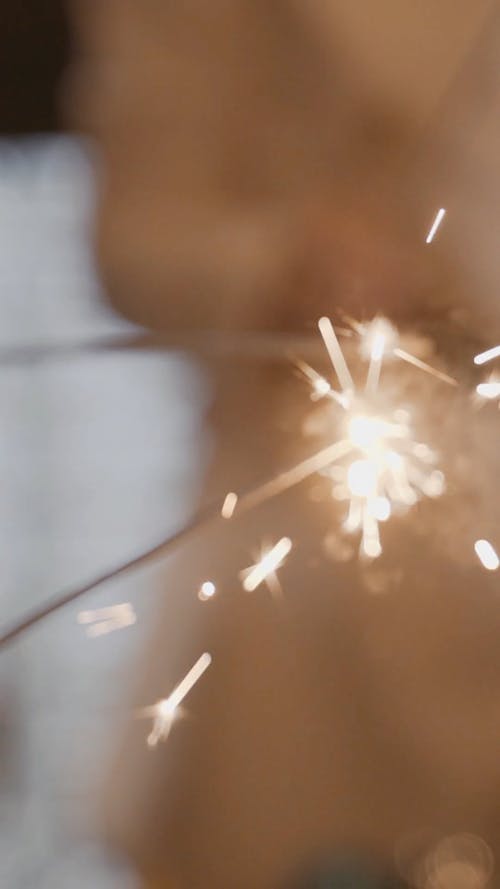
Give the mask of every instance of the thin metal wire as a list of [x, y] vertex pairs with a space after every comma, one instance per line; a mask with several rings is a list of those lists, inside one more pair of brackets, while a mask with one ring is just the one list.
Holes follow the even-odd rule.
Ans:
[[[155, 559], [166, 556], [170, 552], [180, 543], [211, 522], [223, 517], [222, 510], [226, 495], [201, 509], [181, 528], [152, 547], [110, 569], [78, 587], [51, 597], [40, 605], [26, 612], [0, 632], [0, 650], [52, 614], [58, 611], [109, 581], [125, 575]], [[339, 443], [335, 443], [307, 458], [289, 469], [272, 476], [241, 494], [231, 520], [298, 484], [340, 456]]]

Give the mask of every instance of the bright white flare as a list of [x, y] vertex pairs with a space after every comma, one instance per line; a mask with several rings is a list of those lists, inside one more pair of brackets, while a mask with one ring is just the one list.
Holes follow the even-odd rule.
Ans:
[[160, 740], [164, 740], [168, 737], [177, 709], [189, 692], [213, 661], [210, 653], [204, 653], [193, 666], [168, 698], [160, 700], [154, 707], [147, 710], [147, 715], [153, 715], [153, 728], [147, 739], [148, 746], [153, 747], [157, 745]]
[[433, 241], [438, 228], [440, 225], [445, 215], [446, 211], [444, 208], [440, 208], [436, 215], [426, 239], [426, 243], [429, 244]]
[[500, 345], [497, 345], [475, 356], [474, 361], [475, 365], [481, 365], [486, 363], [496, 358], [500, 357]]
[[500, 565], [500, 560], [495, 550], [490, 542], [484, 539], [480, 539], [475, 542], [474, 547], [477, 556], [484, 568], [490, 571], [496, 571]]
[[323, 397], [329, 393], [330, 389], [330, 385], [324, 377], [318, 376], [314, 381], [313, 386], [315, 394], [319, 398]]
[[228, 492], [224, 500], [221, 511], [221, 516], [226, 519], [231, 518], [237, 505], [238, 499], [238, 495], [234, 492]]
[[[404, 511], [414, 505], [420, 497], [439, 497], [445, 490], [444, 474], [435, 468], [436, 456], [428, 446], [413, 439], [408, 410], [396, 410], [385, 416], [372, 412], [381, 399], [377, 396], [382, 362], [387, 355], [400, 357], [449, 383], [456, 382], [398, 348], [398, 331], [384, 319], [378, 318], [367, 324], [352, 324], [360, 336], [362, 356], [370, 360], [364, 394], [358, 394], [331, 323], [328, 318], [321, 318], [318, 325], [343, 390], [342, 400], [336, 399], [346, 413], [345, 431], [331, 460], [318, 470], [332, 478], [332, 498], [349, 503], [343, 526], [346, 533], [361, 532], [360, 552], [367, 558], [377, 558], [382, 552], [378, 523], [388, 520], [395, 510]], [[309, 368], [307, 374], [314, 388], [316, 372]]]
[[132, 603], [126, 602], [115, 605], [93, 610], [82, 611], [78, 613], [77, 619], [80, 624], [86, 625], [86, 632], [89, 637], [94, 638], [105, 635], [117, 630], [134, 625], [137, 619]]
[[476, 390], [477, 394], [481, 397], [485, 399], [492, 400], [500, 397], [500, 381], [491, 381], [483, 383], [477, 385]]
[[356, 497], [369, 499], [375, 497], [377, 489], [378, 479], [377, 469], [374, 463], [367, 459], [353, 461], [349, 467], [347, 473], [347, 481], [349, 490], [352, 495]]
[[216, 588], [215, 584], [211, 581], [206, 581], [201, 584], [200, 589], [198, 593], [198, 597], [201, 601], [205, 601], [213, 597], [216, 592]]
[[284, 537], [252, 567], [242, 572], [243, 578], [243, 586], [246, 591], [252, 592], [265, 580], [275, 573], [291, 550], [292, 544], [290, 538]]
[[360, 335], [360, 354], [364, 360], [380, 360], [385, 357], [391, 355], [399, 342], [399, 334], [395, 327], [384, 317], [376, 317], [372, 321], [364, 323], [352, 322], [355, 330]]

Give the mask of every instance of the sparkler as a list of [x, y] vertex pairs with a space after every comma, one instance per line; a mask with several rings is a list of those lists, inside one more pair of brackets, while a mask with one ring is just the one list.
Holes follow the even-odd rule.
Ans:
[[142, 716], [153, 717], [153, 727], [147, 738], [147, 745], [154, 748], [158, 742], [167, 738], [180, 705], [186, 696], [213, 661], [210, 653], [204, 653], [200, 657], [168, 698], [160, 700], [156, 705], [143, 711]]
[[[344, 412], [344, 435], [290, 468], [239, 494], [231, 492], [220, 501], [210, 504], [191, 518], [185, 526], [155, 545], [78, 587], [51, 598], [0, 631], [1, 648], [49, 616], [102, 585], [172, 551], [179, 543], [218, 518], [231, 520], [300, 483], [315, 473], [331, 476], [333, 498], [349, 502], [343, 528], [348, 533], [361, 532], [360, 554], [374, 559], [382, 551], [378, 526], [395, 512], [410, 508], [421, 496], [439, 497], [445, 489], [444, 475], [435, 468], [436, 456], [427, 445], [414, 440], [409, 413], [382, 405], [380, 378], [384, 362], [392, 358], [399, 358], [449, 384], [456, 385], [456, 381], [400, 348], [397, 330], [386, 319], [378, 318], [369, 324], [351, 323], [351, 330], [359, 335], [361, 356], [369, 361], [367, 377], [361, 391], [357, 389], [330, 319], [321, 318], [318, 325], [342, 390], [337, 392], [327, 379], [306, 364], [299, 365], [311, 384], [313, 400], [326, 399], [339, 405]], [[282, 347], [282, 340], [272, 344], [274, 356]], [[208, 597], [200, 588], [201, 597]]]
[[94, 638], [99, 636], [106, 635], [116, 630], [130, 626], [136, 623], [137, 618], [131, 603], [125, 602], [117, 605], [106, 607], [100, 609], [83, 611], [79, 612], [77, 619], [79, 623], [86, 626], [86, 632], [88, 636]]
[[[346, 415], [343, 427], [344, 436], [337, 442], [342, 452], [322, 471], [334, 481], [332, 494], [335, 499], [349, 503], [343, 526], [346, 533], [361, 532], [360, 555], [372, 559], [380, 556], [382, 549], [379, 524], [388, 520], [394, 510], [403, 511], [414, 505], [421, 496], [438, 497], [445, 491], [444, 473], [435, 468], [436, 456], [429, 447], [414, 440], [408, 412], [396, 409], [380, 415], [377, 397], [382, 366], [386, 351], [405, 360], [407, 354], [397, 347], [397, 333], [385, 319], [377, 319], [369, 325], [358, 325], [361, 341], [361, 354], [368, 357], [369, 365], [363, 392], [360, 394], [355, 385], [332, 324], [327, 318], [321, 318], [318, 325], [342, 391], [338, 393], [330, 387], [324, 392], [342, 406]], [[315, 371], [307, 374], [317, 392]], [[422, 362], [423, 369], [433, 372], [432, 368]], [[337, 466], [339, 458], [350, 458]]]

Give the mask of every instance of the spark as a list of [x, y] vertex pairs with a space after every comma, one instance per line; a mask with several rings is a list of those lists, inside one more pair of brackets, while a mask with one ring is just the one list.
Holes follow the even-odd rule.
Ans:
[[351, 445], [348, 441], [342, 440], [331, 444], [287, 470], [280, 473], [247, 493], [240, 498], [241, 510], [249, 510], [298, 484], [314, 474], [320, 472], [341, 459], [351, 450]]
[[329, 318], [323, 317], [319, 319], [318, 326], [333, 366], [336, 373], [342, 389], [344, 393], [349, 393], [354, 390], [354, 383], [332, 324]]
[[478, 384], [476, 388], [476, 392], [480, 397], [488, 400], [492, 400], [500, 397], [500, 381], [491, 380], [491, 381]]
[[426, 460], [420, 458], [408, 424], [388, 420], [378, 416], [354, 415], [349, 421], [347, 427], [347, 437], [355, 456], [344, 468], [344, 484], [340, 491], [336, 484], [338, 499], [349, 501], [349, 508], [343, 527], [348, 533], [361, 532], [360, 553], [369, 558], [377, 558], [382, 551], [378, 524], [389, 519], [395, 508], [401, 511], [413, 506], [421, 496], [438, 497], [443, 493], [445, 484], [443, 473], [428, 466], [429, 454], [425, 452]]
[[[379, 524], [388, 520], [395, 510], [402, 511], [409, 509], [423, 496], [435, 498], [441, 496], [445, 489], [444, 474], [435, 468], [436, 456], [428, 446], [414, 440], [408, 411], [394, 410], [386, 416], [380, 414], [373, 402], [378, 390], [383, 359], [391, 354], [409, 361], [440, 377], [440, 373], [397, 347], [398, 340], [397, 331], [384, 319], [377, 318], [369, 324], [352, 324], [360, 337], [362, 355], [370, 361], [363, 396], [358, 393], [330, 321], [322, 317], [319, 326], [329, 355], [343, 390], [344, 398], [342, 406], [345, 412], [343, 435], [332, 447], [333, 460], [328, 461], [328, 448], [321, 452], [324, 468], [317, 470], [333, 480], [332, 495], [338, 501], [347, 501], [348, 506], [343, 525], [345, 533], [360, 533], [360, 555], [372, 559], [382, 554]], [[308, 374], [310, 381], [314, 386], [314, 375]], [[454, 382], [446, 375], [442, 375], [446, 382]]]
[[205, 601], [209, 599], [213, 598], [216, 592], [216, 588], [215, 584], [211, 581], [206, 581], [201, 584], [198, 594], [198, 598], [202, 601]]
[[363, 359], [372, 361], [377, 358], [377, 353], [381, 346], [383, 337], [384, 343], [380, 360], [395, 357], [408, 363], [444, 382], [454, 386], [458, 385], [457, 380], [445, 373], [435, 368], [399, 346], [399, 334], [395, 327], [386, 319], [381, 316], [368, 323], [360, 323], [350, 318], [350, 322], [360, 338], [360, 352]]
[[135, 612], [131, 603], [128, 602], [99, 609], [83, 611], [79, 612], [77, 617], [78, 623], [86, 626], [86, 632], [89, 637], [95, 638], [135, 624], [137, 619]]
[[433, 241], [438, 228], [440, 225], [445, 215], [446, 211], [444, 208], [440, 208], [436, 215], [426, 239], [426, 243], [429, 244]]
[[233, 514], [238, 502], [238, 495], [234, 492], [228, 492], [224, 500], [221, 510], [221, 516], [226, 519], [230, 519], [233, 515]]
[[490, 571], [494, 571], [498, 569], [500, 562], [498, 555], [490, 542], [484, 539], [480, 539], [475, 542], [474, 547], [477, 556], [484, 568]]
[[[331, 488], [335, 499], [349, 499], [348, 515], [344, 522], [344, 528], [354, 530], [362, 527], [363, 509], [378, 522], [382, 521], [389, 505], [390, 513], [411, 506], [421, 495], [435, 497], [443, 493], [445, 486], [444, 474], [433, 468], [438, 458], [426, 444], [413, 440], [409, 424], [405, 420], [403, 434], [389, 446], [388, 440], [385, 470], [380, 474], [377, 497], [354, 499], [347, 485], [347, 472], [343, 462], [345, 458], [362, 459], [363, 453], [354, 454], [356, 445], [346, 437], [337, 440], [293, 466], [240, 493], [234, 515], [238, 516], [283, 493], [316, 473], [330, 474], [333, 481], [339, 483]], [[222, 501], [218, 499], [197, 511], [183, 526], [137, 554], [127, 558], [84, 582], [51, 596], [34, 608], [21, 613], [10, 625], [0, 626], [0, 650], [52, 615], [106, 584], [174, 551], [178, 545], [209, 524], [224, 516], [226, 496]], [[311, 369], [308, 377], [317, 395], [336, 402], [348, 416], [371, 414], [373, 409], [371, 394], [365, 391], [363, 400], [359, 398], [330, 320], [323, 317], [318, 324], [336, 371], [346, 389], [342, 392], [326, 391], [325, 378]], [[380, 317], [366, 326], [350, 320], [352, 330], [341, 331], [349, 337], [359, 334], [362, 352], [369, 358], [373, 352], [376, 360], [381, 347], [373, 348], [374, 333], [384, 321], [386, 340], [382, 356], [384, 361], [394, 355], [448, 383], [456, 386], [456, 381], [399, 348], [397, 330]], [[275, 355], [277, 348], [282, 349], [283, 343], [271, 340], [264, 352], [257, 350], [259, 356]], [[500, 353], [500, 347], [475, 357], [476, 363], [482, 363]], [[395, 410], [387, 422], [400, 425]]]
[[375, 392], [378, 386], [383, 357], [386, 345], [386, 337], [384, 332], [380, 330], [374, 334], [370, 355], [369, 367], [365, 387], [366, 393]]
[[160, 700], [155, 706], [144, 711], [144, 715], [153, 716], [153, 727], [147, 739], [148, 746], [154, 747], [162, 740], [166, 740], [170, 732], [172, 724], [181, 703], [212, 662], [212, 656], [208, 653], [204, 653], [193, 666], [168, 698]]
[[327, 379], [321, 375], [305, 362], [297, 360], [296, 364], [301, 373], [308, 379], [311, 384], [311, 394], [310, 396], [312, 401], [318, 401], [326, 397], [330, 397], [343, 407], [347, 407], [348, 400], [345, 394], [338, 392], [332, 388]]
[[454, 378], [430, 365], [408, 352], [397, 347], [394, 351], [394, 355], [404, 361], [433, 376], [441, 381], [453, 386], [457, 386], [458, 382]]
[[282, 564], [284, 560], [291, 550], [292, 546], [291, 540], [286, 537], [282, 537], [275, 545], [272, 549], [265, 553], [257, 563], [248, 569], [240, 573], [243, 578], [243, 588], [248, 592], [252, 592], [264, 581], [268, 581], [276, 578], [276, 571]]
[[498, 345], [478, 354], [474, 358], [474, 364], [481, 365], [499, 357], [500, 357], [500, 345]]

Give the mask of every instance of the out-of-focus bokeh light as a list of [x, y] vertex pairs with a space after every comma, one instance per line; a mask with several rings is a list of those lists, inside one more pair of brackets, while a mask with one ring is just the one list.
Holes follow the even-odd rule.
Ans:
[[215, 584], [211, 581], [204, 581], [201, 585], [198, 595], [198, 598], [202, 601], [206, 601], [212, 598], [216, 593], [216, 588]]

